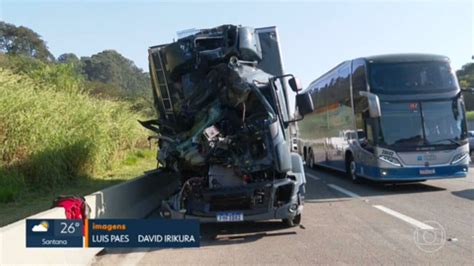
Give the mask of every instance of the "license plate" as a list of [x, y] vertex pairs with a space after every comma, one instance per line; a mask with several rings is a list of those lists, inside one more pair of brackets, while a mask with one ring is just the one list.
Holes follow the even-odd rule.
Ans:
[[437, 160], [437, 156], [434, 154], [425, 154], [424, 157], [425, 160], [428, 161], [433, 161]]
[[420, 169], [419, 172], [421, 175], [426, 175], [435, 174], [435, 169]]
[[244, 219], [243, 213], [239, 212], [225, 212], [223, 213], [218, 213], [216, 216], [218, 222], [232, 222], [243, 221]]

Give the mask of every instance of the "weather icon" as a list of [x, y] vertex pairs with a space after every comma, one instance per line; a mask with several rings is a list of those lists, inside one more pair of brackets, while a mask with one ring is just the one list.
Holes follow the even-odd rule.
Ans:
[[49, 225], [47, 221], [42, 221], [42, 222], [34, 226], [33, 225], [32, 232], [47, 232], [49, 227]]

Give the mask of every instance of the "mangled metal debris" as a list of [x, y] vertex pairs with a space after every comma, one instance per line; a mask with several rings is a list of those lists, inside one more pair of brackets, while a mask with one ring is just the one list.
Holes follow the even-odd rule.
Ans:
[[164, 171], [174, 171], [182, 183], [179, 191], [171, 198], [164, 202], [164, 215], [177, 218], [197, 217], [204, 221], [230, 221], [280, 218], [290, 222], [298, 222], [302, 208], [305, 181], [300, 156], [289, 153], [287, 127], [290, 119], [288, 103], [287, 78], [277, 77], [283, 75], [276, 31], [275, 27], [259, 29], [229, 25], [224, 25], [216, 28], [202, 30], [169, 44], [151, 47], [149, 51], [149, 58], [155, 104], [159, 119], [141, 123], [146, 127], [158, 133], [159, 143], [158, 160]]

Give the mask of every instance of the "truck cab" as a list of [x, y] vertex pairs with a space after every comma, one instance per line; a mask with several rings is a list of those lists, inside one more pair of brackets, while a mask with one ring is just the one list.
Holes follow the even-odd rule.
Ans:
[[224, 25], [215, 28], [198, 30], [172, 43], [149, 47], [149, 64], [157, 119], [141, 122], [143, 126], [155, 132], [159, 141], [159, 151], [157, 157], [161, 171], [172, 173], [180, 180], [179, 189], [162, 203], [162, 217], [188, 219], [198, 219], [202, 222], [232, 222], [281, 219], [290, 226], [298, 224], [301, 220], [306, 182], [302, 160], [298, 154], [291, 151], [289, 125], [293, 123], [289, 106], [290, 88], [296, 92], [300, 89], [295, 78], [284, 74], [276, 27], [254, 29], [250, 27]]

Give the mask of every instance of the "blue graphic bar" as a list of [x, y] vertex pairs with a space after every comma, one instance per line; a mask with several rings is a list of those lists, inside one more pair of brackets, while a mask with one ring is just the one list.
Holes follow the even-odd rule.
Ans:
[[56, 248], [83, 247], [83, 224], [82, 220], [51, 219], [26, 219], [26, 247], [41, 247]]
[[87, 222], [88, 226], [86, 231], [87, 247], [106, 247], [111, 248], [118, 247], [122, 248], [139, 247], [169, 247], [173, 248], [192, 247], [200, 247], [200, 229], [198, 220], [179, 220], [157, 219], [136, 220], [126, 219], [94, 219]]
[[84, 221], [80, 220], [56, 219], [26, 219], [26, 247], [33, 247], [55, 248], [62, 247], [105, 247], [109, 248], [166, 247], [174, 248], [191, 247], [200, 247], [200, 228], [198, 220], [179, 220], [157, 219], [93, 219]]

